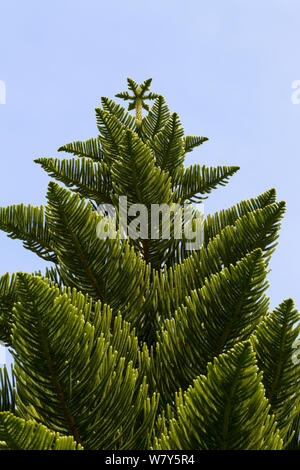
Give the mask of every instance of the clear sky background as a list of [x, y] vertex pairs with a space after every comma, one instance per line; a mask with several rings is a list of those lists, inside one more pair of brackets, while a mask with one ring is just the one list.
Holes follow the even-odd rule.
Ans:
[[[205, 135], [211, 139], [189, 156], [187, 164], [198, 163], [209, 165], [238, 165], [242, 168], [230, 181], [226, 188], [217, 189], [205, 203], [205, 213], [211, 213], [262, 193], [271, 188], [277, 188], [278, 199], [287, 201], [287, 212], [283, 222], [278, 246], [271, 263], [269, 294], [272, 308], [288, 297], [292, 297], [300, 309], [299, 275], [300, 263], [299, 218], [300, 105], [291, 104], [292, 83], [300, 78], [300, 0], [216, 0], [212, 2], [201, 0], [53, 0], [49, 1], [27, 0], [0, 0], [0, 79], [6, 83], [6, 105], [0, 105], [0, 149], [1, 167], [0, 206], [18, 203], [39, 205], [44, 203], [49, 177], [32, 159], [39, 157], [64, 157], [56, 151], [61, 145], [76, 140], [84, 140], [97, 135], [94, 108], [100, 105], [100, 96], [113, 97], [115, 93], [125, 90], [128, 75], [139, 83], [152, 76], [152, 91], [164, 94], [171, 111], [178, 112], [187, 135]], [[20, 271], [31, 272], [45, 267], [45, 263], [31, 252], [24, 249], [21, 242], [8, 239], [6, 234], [0, 233], [0, 273]]]

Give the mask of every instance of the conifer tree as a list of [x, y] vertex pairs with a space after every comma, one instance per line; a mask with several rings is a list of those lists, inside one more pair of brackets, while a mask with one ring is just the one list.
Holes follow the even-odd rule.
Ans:
[[[73, 155], [65, 158], [39, 158], [35, 161], [56, 180], [49, 183], [46, 206], [14, 205], [0, 209], [0, 228], [46, 262], [44, 272], [5, 274], [0, 278], [0, 339], [9, 347], [15, 361], [11, 375], [5, 367], [0, 371], [0, 443], [2, 449], [32, 449], [49, 450], [110, 449], [259, 450], [300, 449], [300, 367], [298, 357], [299, 316], [291, 299], [284, 300], [274, 311], [269, 312], [269, 300], [266, 294], [268, 266], [276, 245], [285, 203], [276, 201], [276, 191], [271, 189], [255, 198], [243, 201], [231, 208], [207, 216], [203, 224], [203, 244], [192, 250], [187, 249], [187, 237], [175, 238], [175, 213], [170, 219], [170, 237], [149, 237], [151, 220], [147, 220], [146, 233], [136, 238], [124, 235], [120, 220], [119, 197], [126, 196], [126, 222], [130, 224], [136, 220], [130, 210], [135, 203], [150, 209], [154, 205], [190, 205], [192, 214], [191, 227], [195, 226], [197, 215], [192, 203], [200, 202], [219, 186], [224, 186], [239, 168], [235, 166], [208, 167], [201, 164], [184, 167], [186, 154], [207, 141], [206, 137], [185, 136], [178, 114], [171, 113], [163, 97], [150, 91], [151, 78], [140, 85], [128, 78], [128, 90], [115, 96], [129, 102], [128, 110], [108, 98], [102, 97], [96, 116], [99, 135], [85, 142], [77, 141], [61, 146], [58, 151]], [[107, 227], [106, 210], [109, 206], [115, 209], [116, 230], [113, 237], [100, 237], [97, 229]]]

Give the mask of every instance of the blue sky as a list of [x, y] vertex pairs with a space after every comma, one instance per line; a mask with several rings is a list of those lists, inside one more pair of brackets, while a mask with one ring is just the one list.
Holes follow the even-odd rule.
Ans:
[[[299, 15], [300, 3], [296, 0], [221, 0], [210, 2], [200, 0], [172, 1], [142, 0], [81, 0], [21, 1], [12, 0], [1, 3], [0, 54], [0, 79], [6, 83], [6, 105], [0, 105], [0, 147], [1, 169], [0, 206], [18, 203], [39, 205], [45, 202], [45, 195], [49, 178], [32, 159], [39, 157], [55, 157], [61, 145], [76, 140], [84, 140], [98, 134], [93, 109], [100, 104], [100, 96], [113, 97], [115, 93], [125, 90], [128, 75], [139, 83], [152, 76], [152, 90], [164, 95], [172, 111], [178, 112], [187, 135], [205, 135], [211, 139], [189, 157], [187, 163], [199, 163], [209, 165], [238, 165], [242, 168], [231, 180], [228, 186], [215, 191], [205, 204], [206, 213], [225, 208], [275, 187], [279, 199], [287, 201], [287, 212], [283, 222], [279, 243], [271, 264], [269, 296], [272, 308], [288, 297], [293, 297], [300, 308], [299, 275], [300, 258], [299, 241], [300, 218], [299, 207], [300, 105], [291, 104], [292, 81], [300, 79], [299, 45], [300, 41]], [[37, 269], [44, 269], [45, 263], [23, 247], [20, 242], [9, 239], [0, 232], [1, 273], [19, 271], [31, 272]]]

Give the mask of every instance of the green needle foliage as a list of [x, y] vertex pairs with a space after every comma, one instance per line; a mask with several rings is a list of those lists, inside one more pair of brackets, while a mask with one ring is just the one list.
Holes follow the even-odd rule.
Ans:
[[[170, 237], [150, 237], [151, 223], [147, 221], [147, 232], [136, 238], [125, 235], [117, 217], [115, 231], [112, 237], [100, 237], [98, 231], [109, 205], [119, 217], [119, 196], [126, 196], [127, 224], [136, 221], [130, 210], [133, 204], [179, 206], [201, 202], [215, 189], [225, 185], [238, 170], [236, 166], [208, 167], [199, 163], [187, 168], [184, 164], [186, 154], [205, 143], [209, 138], [202, 136], [185, 136], [178, 114], [171, 113], [162, 95], [150, 92], [151, 78], [140, 85], [128, 78], [128, 90], [115, 96], [130, 102], [128, 109], [103, 96], [95, 117], [100, 135], [85, 142], [75, 141], [58, 148], [69, 155], [65, 159], [41, 158], [34, 160], [65, 188], [53, 181], [49, 182], [46, 205], [39, 207], [15, 205], [0, 209], [0, 227], [10, 238], [22, 240], [24, 246], [47, 262], [44, 272], [4, 274], [0, 278], [0, 339], [10, 350], [14, 359], [13, 371], [0, 370], [0, 449], [70, 450], [124, 449], [261, 450], [300, 449], [300, 363], [295, 345], [300, 332], [299, 315], [290, 298], [269, 313], [267, 270], [275, 246], [286, 203], [277, 201], [274, 188], [253, 199], [242, 201], [235, 206], [207, 216], [203, 224], [203, 243], [192, 251], [186, 248], [187, 237], [175, 238], [175, 213], [170, 219]], [[192, 209], [193, 225], [198, 214]]]

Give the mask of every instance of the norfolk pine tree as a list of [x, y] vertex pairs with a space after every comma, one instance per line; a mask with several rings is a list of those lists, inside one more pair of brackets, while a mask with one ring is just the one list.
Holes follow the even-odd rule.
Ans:
[[[207, 216], [203, 225], [204, 237], [202, 246], [191, 251], [186, 248], [186, 239], [138, 238], [123, 237], [119, 229], [115, 238], [100, 238], [97, 233], [98, 222], [106, 220], [98, 207], [110, 204], [118, 211], [118, 196], [126, 196], [128, 205], [139, 203], [149, 208], [154, 204], [190, 204], [203, 201], [214, 188], [225, 185], [238, 170], [236, 166], [209, 167], [197, 164], [185, 168], [184, 161], [186, 154], [207, 141], [206, 137], [185, 136], [178, 114], [170, 112], [163, 97], [150, 91], [151, 78], [140, 85], [128, 78], [128, 90], [115, 96], [129, 102], [128, 110], [135, 110], [134, 116], [110, 99], [103, 97], [96, 113], [99, 136], [84, 142], [77, 141], [60, 147], [59, 151], [71, 154], [73, 158], [39, 158], [35, 161], [64, 187], [53, 181], [49, 182], [46, 207], [15, 205], [0, 209], [0, 228], [48, 263], [44, 272], [5, 274], [0, 278], [0, 339], [11, 349], [15, 367], [10, 375], [4, 366], [0, 373], [0, 440], [2, 449], [111, 449], [262, 450], [299, 449], [300, 419], [300, 366], [295, 355], [295, 341], [299, 333], [299, 316], [291, 299], [284, 300], [273, 312], [269, 312], [269, 300], [266, 296], [268, 265], [276, 245], [285, 203], [276, 201], [275, 189], [215, 214]], [[174, 234], [174, 217], [170, 228]], [[154, 100], [150, 110], [148, 102]]]

